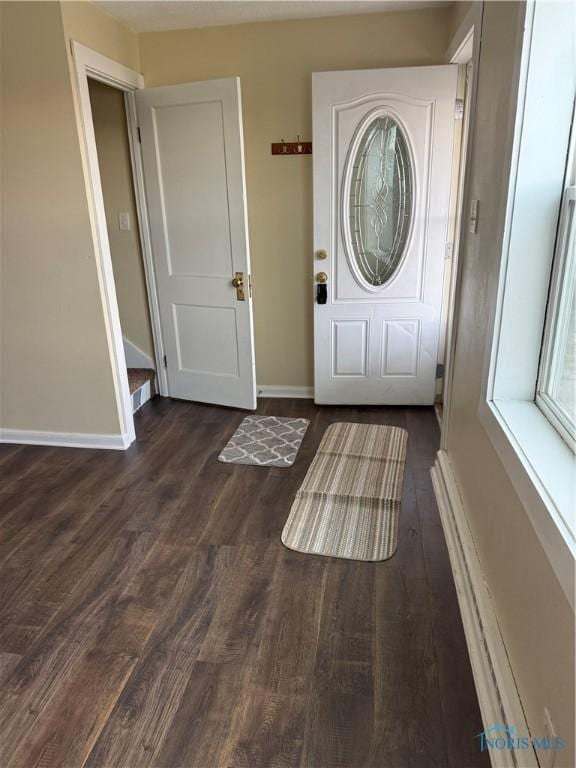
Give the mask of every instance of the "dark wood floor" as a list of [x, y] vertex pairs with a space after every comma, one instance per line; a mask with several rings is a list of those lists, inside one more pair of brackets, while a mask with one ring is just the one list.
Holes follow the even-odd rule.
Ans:
[[[115, 768], [308, 767], [464, 768], [490, 765], [473, 738], [482, 728], [449, 563], [428, 474], [439, 440], [433, 409], [368, 409], [316, 407], [309, 401], [261, 400], [259, 412], [311, 418], [311, 425], [293, 469], [225, 465], [216, 456], [244, 415], [240, 412], [155, 398], [136, 417], [138, 440], [127, 452], [0, 446], [2, 527], [0, 645], [0, 765], [4, 768]], [[302, 555], [283, 548], [279, 537], [293, 498], [326, 428], [334, 420], [396, 424], [410, 431], [398, 552], [387, 562], [371, 564]]]

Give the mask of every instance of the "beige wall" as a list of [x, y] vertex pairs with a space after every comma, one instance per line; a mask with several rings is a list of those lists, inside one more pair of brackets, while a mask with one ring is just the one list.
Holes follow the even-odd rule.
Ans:
[[559, 735], [570, 741], [569, 749], [557, 755], [556, 768], [574, 766], [574, 674], [574, 616], [528, 518], [478, 417], [489, 320], [495, 301], [501, 246], [498, 236], [501, 213], [505, 204], [514, 115], [514, 73], [520, 51], [523, 3], [485, 3], [475, 133], [470, 182], [470, 197], [480, 199], [480, 226], [477, 236], [465, 234], [461, 264], [462, 278], [448, 447], [448, 452], [468, 512], [470, 525], [479, 553], [531, 731], [536, 736], [544, 734], [544, 706], [548, 707]]
[[[154, 352], [143, 264], [138, 231], [138, 222], [133, 189], [130, 150], [126, 125], [126, 117], [123, 92], [91, 79], [89, 87], [108, 230], [118, 304], [123, 335], [150, 357], [154, 359]], [[118, 215], [120, 211], [129, 213], [131, 224], [129, 231], [119, 229]]]
[[[0, 417], [5, 428], [105, 434], [119, 431], [119, 418], [94, 249], [94, 229], [82, 167], [83, 150], [78, 129], [74, 76], [70, 68], [70, 39], [77, 40], [132, 68], [141, 69], [138, 37], [88, 3], [4, 3], [2, 112], [7, 115], [2, 140], [3, 157], [2, 182], [6, 203], [2, 236], [3, 275], [2, 396]], [[427, 11], [268, 24], [145, 35], [140, 39], [148, 85], [240, 74], [243, 83], [250, 224], [253, 256], [258, 375], [261, 384], [311, 385], [312, 381], [312, 307], [309, 301], [311, 265], [311, 158], [271, 158], [269, 144], [278, 138], [310, 137], [310, 74], [313, 70], [441, 63], [446, 44], [448, 8]], [[34, 177], [34, 186], [23, 181]]]
[[120, 63], [137, 71], [140, 71], [140, 57], [138, 36], [115, 19], [102, 12], [86, 0], [82, 0], [78, 2], [65, 0], [61, 5], [64, 28], [67, 39], [76, 40]]
[[3, 428], [106, 434], [119, 433], [119, 419], [99, 288], [85, 187], [60, 5], [52, 2], [3, 3], [2, 47], [2, 209], [1, 390], [0, 417]]
[[147, 87], [237, 75], [241, 77], [245, 141], [249, 222], [253, 275], [257, 378], [259, 384], [311, 386], [313, 382], [311, 277], [312, 273], [312, 190], [311, 157], [271, 157], [270, 145], [273, 141], [311, 138], [311, 75], [313, 71], [435, 64], [443, 63], [448, 38], [447, 25], [449, 7], [431, 10], [244, 25], [147, 34], [141, 35], [141, 61]]
[[[68, 39], [73, 37], [138, 70], [138, 45], [135, 37], [89, 5], [44, 3], [1, 3], [2, 220], [1, 257], [0, 419], [5, 428], [112, 434], [120, 430], [101, 303], [67, 56]], [[313, 70], [440, 63], [445, 55], [449, 8], [424, 11], [142, 35], [142, 63], [148, 86], [239, 74], [243, 83], [250, 223], [254, 268], [258, 369], [260, 383], [306, 385], [312, 382], [310, 281], [311, 265], [311, 158], [271, 158], [268, 145], [275, 139], [310, 136], [310, 74]], [[519, 48], [522, 4], [487, 3], [485, 8], [476, 129], [471, 172], [471, 194], [482, 201], [480, 233], [465, 237], [451, 419], [448, 447], [531, 729], [542, 734], [544, 705], [549, 708], [559, 733], [570, 739], [574, 721], [574, 617], [524, 511], [477, 417], [488, 322], [496, 291], [499, 245], [494, 233], [505, 197], [512, 122], [510, 84]], [[574, 765], [574, 744], [557, 759], [557, 767]]]
[[457, 0], [451, 7], [449, 15], [449, 31], [451, 36], [454, 36], [458, 31], [461, 25], [472, 10], [475, 10], [473, 6], [479, 6], [482, 4], [481, 0]]

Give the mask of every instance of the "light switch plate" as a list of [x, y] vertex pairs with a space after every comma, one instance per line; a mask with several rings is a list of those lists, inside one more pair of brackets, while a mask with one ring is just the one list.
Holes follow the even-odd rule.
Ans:
[[118, 212], [119, 229], [125, 231], [129, 231], [131, 227], [130, 226], [130, 216], [129, 212]]

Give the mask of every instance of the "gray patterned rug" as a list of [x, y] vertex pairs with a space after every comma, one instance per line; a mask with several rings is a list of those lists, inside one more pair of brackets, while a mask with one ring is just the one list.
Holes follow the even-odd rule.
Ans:
[[301, 418], [287, 418], [268, 416], [246, 416], [232, 437], [218, 457], [219, 461], [226, 463], [246, 464], [263, 466], [288, 467], [293, 464], [309, 424], [309, 420]]
[[326, 431], [293, 504], [282, 534], [282, 541], [288, 548], [305, 553], [358, 560], [377, 561], [391, 557], [397, 549], [397, 537], [407, 440], [407, 431], [397, 427], [348, 423], [338, 423], [330, 426]]

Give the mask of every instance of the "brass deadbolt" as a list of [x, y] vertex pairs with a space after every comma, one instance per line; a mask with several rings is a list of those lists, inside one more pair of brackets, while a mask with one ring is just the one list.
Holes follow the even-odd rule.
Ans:
[[326, 259], [328, 255], [326, 250], [322, 249], [316, 251], [316, 257], [321, 260]]
[[322, 284], [327, 282], [328, 278], [327, 274], [324, 272], [321, 272], [317, 273], [316, 278], [317, 282]]

